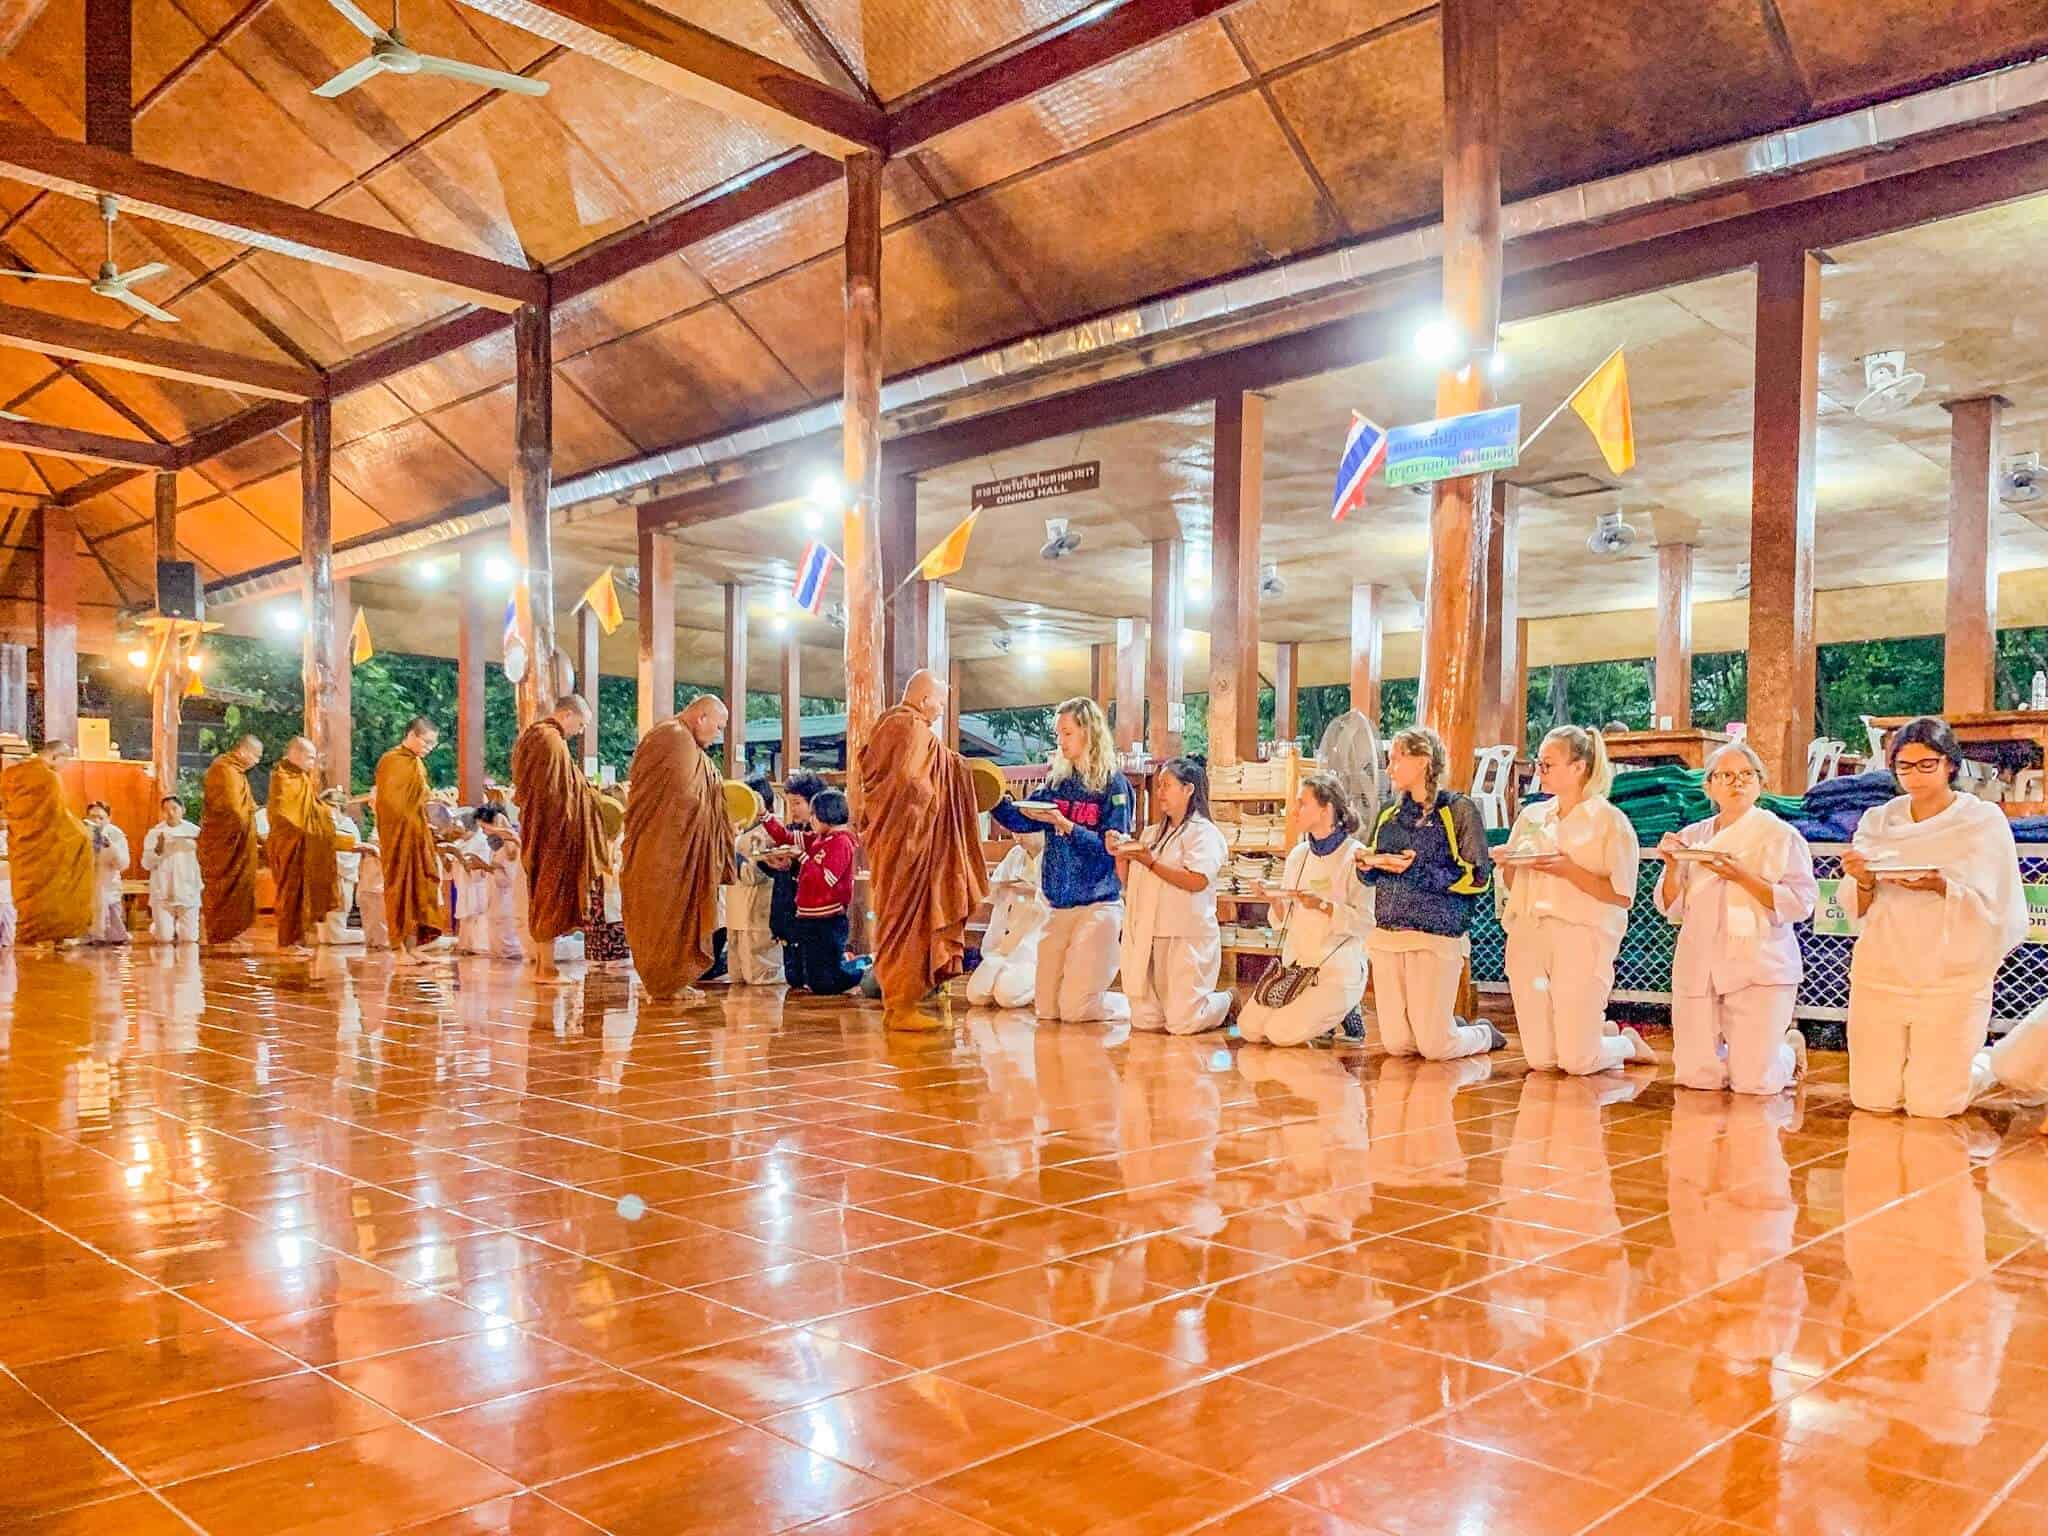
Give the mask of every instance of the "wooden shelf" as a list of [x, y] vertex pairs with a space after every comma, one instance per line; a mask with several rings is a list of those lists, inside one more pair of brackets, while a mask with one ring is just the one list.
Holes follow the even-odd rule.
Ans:
[[1220, 951], [1222, 956], [1249, 955], [1278, 956], [1282, 952], [1279, 946], [1267, 945], [1237, 945], [1235, 946], [1223, 946]]
[[1281, 803], [1289, 801], [1294, 797], [1283, 790], [1268, 792], [1232, 791], [1212, 791], [1210, 797], [1213, 802], [1228, 803], [1266, 802]]

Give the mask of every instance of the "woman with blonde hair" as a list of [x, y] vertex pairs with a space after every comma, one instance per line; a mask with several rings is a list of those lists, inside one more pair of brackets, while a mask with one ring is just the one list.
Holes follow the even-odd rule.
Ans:
[[1264, 977], [1239, 1013], [1240, 1033], [1247, 1042], [1289, 1046], [1311, 1042], [1336, 1031], [1359, 1006], [1367, 978], [1366, 936], [1372, 924], [1370, 891], [1354, 877], [1356, 816], [1338, 778], [1319, 771], [1303, 779], [1293, 820], [1304, 835], [1287, 856], [1279, 890], [1258, 886], [1257, 893], [1270, 901], [1273, 921], [1284, 926], [1281, 972], [1294, 974], [1295, 984], [1277, 988], [1288, 993], [1283, 999], [1275, 994], [1279, 977]]
[[1045, 832], [1042, 877], [1044, 894], [1051, 911], [1039, 943], [1034, 1008], [1044, 1022], [1119, 1020], [1129, 1017], [1129, 1002], [1108, 990], [1118, 970], [1124, 898], [1115, 861], [1104, 834], [1129, 835], [1134, 819], [1130, 784], [1117, 767], [1115, 744], [1101, 709], [1092, 699], [1076, 696], [1058, 706], [1055, 725], [1058, 746], [1047, 780], [1022, 803], [1006, 797], [990, 812], [993, 821], [1014, 833]]
[[1470, 949], [1469, 932], [1474, 904], [1490, 888], [1491, 868], [1483, 821], [1473, 801], [1443, 786], [1448, 767], [1445, 745], [1433, 730], [1419, 727], [1397, 732], [1389, 743], [1388, 767], [1396, 798], [1381, 811], [1369, 843], [1357, 855], [1358, 879], [1376, 890], [1375, 924], [1368, 945], [1381, 1039], [1389, 1054], [1449, 1061], [1502, 1048], [1506, 1039], [1488, 1022], [1459, 1023], [1454, 1015], [1458, 986]]
[[1569, 725], [1555, 728], [1544, 737], [1536, 760], [1540, 785], [1552, 798], [1524, 806], [1495, 862], [1500, 874], [1502, 915], [1507, 934], [1506, 965], [1521, 1047], [1532, 1067], [1581, 1075], [1610, 1070], [1631, 1061], [1654, 1062], [1654, 1054], [1634, 1030], [1606, 1033], [1605, 1009], [1612, 989], [1615, 962], [1636, 888], [1641, 850], [1634, 828], [1606, 796], [1613, 777], [1600, 733]]
[[1811, 916], [1818, 896], [1811, 854], [1801, 834], [1757, 804], [1766, 780], [1762, 761], [1750, 746], [1737, 740], [1718, 749], [1706, 764], [1705, 785], [1717, 814], [1663, 837], [1658, 847], [1667, 864], [1655, 890], [1656, 905], [1679, 930], [1673, 966], [1674, 1065], [1677, 1084], [1694, 1089], [1768, 1095], [1780, 1093], [1803, 1071], [1807, 1045], [1792, 1023], [1795, 992], [1804, 970], [1794, 927]]

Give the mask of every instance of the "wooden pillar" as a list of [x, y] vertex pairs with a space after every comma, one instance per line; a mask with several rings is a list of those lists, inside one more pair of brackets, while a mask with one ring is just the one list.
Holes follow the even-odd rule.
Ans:
[[1529, 621], [1518, 616], [1513, 629], [1513, 663], [1504, 669], [1511, 680], [1512, 691], [1504, 701], [1503, 739], [1513, 746], [1518, 759], [1528, 756], [1529, 745], [1528, 714]]
[[1986, 395], [1947, 403], [1951, 424], [1944, 661], [1944, 712], [1949, 715], [1995, 710], [1998, 555], [1997, 522], [2002, 413], [2011, 403], [2000, 395]]
[[1299, 645], [1296, 641], [1277, 644], [1274, 677], [1275, 701], [1273, 740], [1278, 743], [1295, 741], [1300, 731], [1298, 704], [1299, 676]]
[[312, 742], [316, 759], [325, 768], [332, 760], [336, 735], [346, 736], [346, 708], [341, 696], [340, 674], [345, 664], [336, 641], [336, 595], [333, 568], [332, 501], [332, 423], [330, 402], [318, 399], [305, 405], [301, 433], [301, 571], [303, 606], [304, 735]]
[[641, 737], [676, 713], [674, 543], [663, 534], [642, 529], [638, 542], [638, 654], [637, 733]]
[[784, 779], [800, 769], [802, 753], [801, 720], [801, 643], [796, 624], [793, 620], [783, 632], [781, 686], [781, 774]]
[[[1488, 361], [1496, 343], [1503, 274], [1500, 223], [1498, 40], [1498, 0], [1447, 0], [1441, 9], [1445, 111], [1443, 315], [1459, 337], [1459, 352], [1438, 379], [1437, 417], [1454, 417], [1485, 409], [1493, 403]], [[1491, 517], [1491, 475], [1444, 480], [1434, 486], [1417, 716], [1443, 737], [1454, 783], [1470, 782], [1484, 670], [1482, 601], [1488, 574], [1487, 544]]]
[[879, 529], [881, 476], [880, 405], [882, 363], [881, 312], [881, 156], [863, 151], [846, 159], [845, 318], [843, 400], [843, 475], [847, 498], [843, 540], [846, 587], [845, 671], [847, 702], [847, 790], [857, 826], [860, 807], [860, 752], [884, 706], [885, 675], [882, 567]]
[[1492, 485], [1483, 612], [1482, 660], [1477, 746], [1499, 745], [1510, 741], [1510, 700], [1514, 683], [1517, 612], [1519, 506], [1517, 489], [1498, 477]]
[[1351, 707], [1363, 714], [1377, 727], [1381, 718], [1382, 657], [1384, 614], [1384, 588], [1376, 584], [1358, 583], [1352, 587], [1350, 640]]
[[132, 154], [133, 82], [132, 49], [132, 0], [87, 0], [84, 8], [85, 88], [85, 143], [123, 154]]
[[1767, 252], [1757, 266], [1751, 556], [1752, 585], [1748, 631], [1748, 740], [1760, 755], [1772, 788], [1785, 794], [1804, 791], [1815, 704], [1814, 560], [1815, 451], [1820, 315], [1820, 268], [1815, 254], [1795, 248]]
[[78, 724], [78, 675], [77, 652], [78, 624], [78, 536], [74, 514], [67, 508], [48, 503], [40, 510], [38, 632], [38, 665], [42, 710], [42, 739], [76, 744]]
[[961, 736], [963, 669], [958, 660], [949, 660], [946, 666], [948, 689], [943, 728], [945, 744], [955, 751], [959, 751]]
[[335, 685], [335, 708], [328, 720], [325, 740], [318, 743], [327, 785], [351, 789], [353, 768], [353, 633], [355, 610], [349, 579], [335, 579], [331, 622]]
[[725, 733], [723, 759], [725, 776], [729, 779], [744, 779], [746, 774], [747, 675], [748, 671], [746, 609], [746, 590], [739, 583], [724, 583], [724, 692], [729, 718]]
[[[182, 667], [183, 648], [171, 646], [152, 686], [151, 760], [160, 795], [175, 792], [185, 674]], [[176, 528], [178, 496], [177, 473], [163, 472], [154, 477], [153, 518], [155, 559], [159, 567], [180, 559]], [[158, 611], [161, 616], [163, 593], [158, 591]]]
[[462, 804], [472, 807], [481, 803], [485, 790], [486, 675], [492, 618], [490, 599], [483, 580], [484, 557], [478, 551], [464, 550], [459, 561], [458, 680], [455, 731], [457, 740], [458, 796]]
[[1177, 536], [1151, 542], [1152, 564], [1151, 613], [1146, 677], [1147, 749], [1155, 761], [1180, 754], [1184, 727], [1184, 659], [1181, 647], [1185, 621], [1185, 552], [1183, 540]]
[[1225, 764], [1257, 760], [1259, 672], [1258, 624], [1264, 398], [1238, 391], [1217, 399], [1214, 415], [1214, 447], [1209, 714], [1209, 756], [1212, 763]]
[[895, 475], [882, 479], [878, 526], [884, 592], [890, 594], [886, 605], [883, 642], [887, 689], [884, 706], [900, 697], [913, 671], [933, 665], [928, 652], [931, 583], [908, 579], [918, 559], [917, 540], [916, 483], [914, 477]]
[[1675, 543], [1658, 546], [1658, 625], [1652, 726], [1683, 730], [1690, 728], [1693, 657], [1693, 600], [1694, 550], [1691, 545]]
[[515, 314], [515, 440], [509, 496], [512, 561], [516, 569], [514, 595], [517, 630], [528, 656], [527, 669], [517, 685], [518, 720], [521, 728], [553, 709], [555, 694], [555, 623], [549, 502], [551, 489], [552, 416], [551, 311], [543, 306], [527, 305]]
[[591, 724], [581, 737], [581, 751], [586, 773], [595, 775], [599, 757], [601, 704], [601, 629], [594, 611], [587, 603], [577, 609], [577, 645], [576, 674], [577, 687], [590, 705]]
[[1115, 698], [1117, 649], [1113, 642], [1094, 643], [1090, 649], [1090, 696], [1102, 710], [1106, 719], [1111, 717]]
[[1134, 751], [1145, 742], [1144, 723], [1148, 657], [1147, 647], [1148, 623], [1145, 619], [1118, 619], [1117, 623], [1115, 696], [1116, 706], [1114, 721], [1116, 743], [1120, 752]]

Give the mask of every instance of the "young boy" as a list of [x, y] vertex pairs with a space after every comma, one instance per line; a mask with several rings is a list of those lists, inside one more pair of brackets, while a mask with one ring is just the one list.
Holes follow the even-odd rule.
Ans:
[[818, 830], [808, 838], [798, 883], [797, 944], [805, 984], [815, 995], [840, 995], [858, 986], [868, 967], [848, 962], [846, 955], [849, 932], [848, 905], [853, 895], [858, 844], [846, 829], [849, 813], [845, 795], [836, 789], [824, 789], [810, 804]]
[[817, 775], [800, 771], [791, 775], [782, 788], [786, 822], [771, 816], [761, 824], [772, 846], [755, 860], [772, 882], [769, 915], [770, 935], [782, 946], [784, 978], [790, 988], [802, 988], [806, 985], [797, 928], [798, 885], [806, 840], [813, 829], [813, 801], [827, 787]]

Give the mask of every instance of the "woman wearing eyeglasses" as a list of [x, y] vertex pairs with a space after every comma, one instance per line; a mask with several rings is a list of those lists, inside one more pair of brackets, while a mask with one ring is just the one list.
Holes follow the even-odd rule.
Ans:
[[1994, 975], [2005, 956], [2026, 934], [2028, 919], [2010, 824], [1998, 806], [1957, 792], [1953, 782], [1964, 755], [1948, 723], [1925, 716], [1896, 731], [1887, 756], [1904, 794], [1865, 813], [1843, 862], [1842, 906], [1863, 919], [1851, 962], [1848, 1025], [1851, 1100], [1860, 1109], [1938, 1118], [1956, 1116], [1998, 1082], [1986, 1042]]
[[[1701, 1090], [1770, 1095], [1783, 1091], [1805, 1069], [1806, 1043], [1791, 1022], [1802, 962], [1794, 927], [1811, 916], [1818, 896], [1811, 854], [1802, 836], [1757, 803], [1765, 782], [1762, 761], [1745, 742], [1723, 746], [1707, 761], [1706, 790], [1717, 814], [1664, 837], [1658, 846], [1667, 863], [1655, 893], [1657, 908], [1679, 928], [1673, 968], [1674, 1068], [1678, 1085]], [[1705, 857], [1687, 858], [1680, 850], [1699, 850]]]

